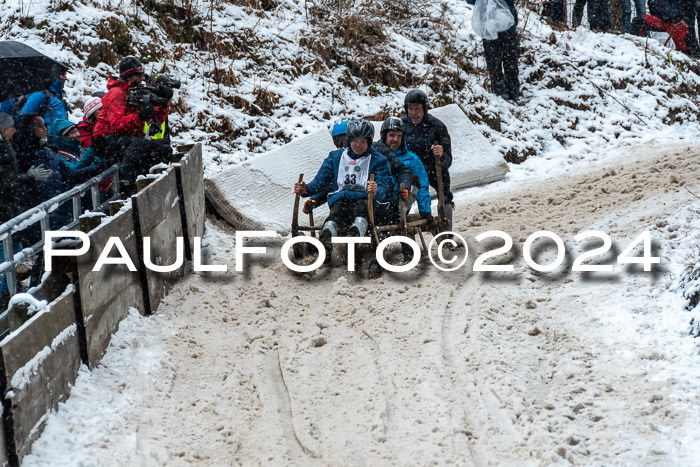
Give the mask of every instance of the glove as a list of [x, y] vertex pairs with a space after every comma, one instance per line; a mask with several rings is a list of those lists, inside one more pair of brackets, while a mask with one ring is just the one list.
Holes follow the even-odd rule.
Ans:
[[139, 118], [144, 122], [153, 121], [151, 120], [156, 120], [157, 115], [155, 110], [153, 106], [152, 105], [148, 105], [143, 108], [138, 114]]
[[433, 218], [430, 212], [420, 212], [420, 218], [428, 220], [429, 223], [432, 223], [433, 219]]
[[408, 199], [409, 194], [409, 190], [405, 189], [404, 190], [400, 190], [399, 193], [400, 197], [405, 200], [406, 199]]
[[149, 125], [148, 132], [148, 136], [153, 137], [162, 131], [162, 129], [160, 125], [155, 122], [153, 122]]
[[29, 170], [27, 171], [27, 175], [31, 178], [37, 181], [43, 182], [49, 179], [53, 172], [51, 169], [47, 169], [42, 165], [38, 166], [31, 166]]
[[302, 211], [302, 212], [306, 214], [310, 213], [316, 206], [317, 202], [318, 201], [314, 199], [310, 199], [306, 201], [305, 202], [303, 206]]

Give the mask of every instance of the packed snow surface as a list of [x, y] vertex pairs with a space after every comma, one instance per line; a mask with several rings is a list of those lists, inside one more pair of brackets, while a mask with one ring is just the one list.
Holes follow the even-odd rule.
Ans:
[[[700, 205], [687, 191], [700, 192], [700, 148], [681, 144], [638, 147], [597, 164], [573, 163], [567, 172], [526, 176], [526, 168], [518, 167], [502, 182], [461, 192], [457, 198], [456, 229], [470, 241], [470, 260], [455, 273], [439, 272], [425, 260], [412, 272], [368, 280], [338, 265], [301, 278], [285, 269], [278, 255], [282, 238], [268, 241], [269, 256], [248, 261], [246, 273], [234, 273], [232, 232], [218, 224], [209, 224], [207, 239], [214, 263], [228, 265], [229, 274], [189, 275], [167, 297], [156, 315], [147, 319], [134, 312], [122, 323], [101, 365], [92, 372], [82, 371], [67, 403], [49, 417], [43, 436], [35, 443], [25, 465], [101, 464], [200, 465], [422, 465], [434, 462], [460, 465], [565, 463], [619, 465], [641, 464], [690, 465], [697, 460], [700, 432], [700, 360], [696, 341], [688, 335], [688, 317], [682, 297], [673, 290], [674, 280], [700, 239], [695, 224]], [[521, 248], [527, 236], [543, 228], [558, 234], [566, 244], [569, 259], [552, 273], [538, 273], [524, 264]], [[477, 245], [474, 236], [496, 228], [509, 234], [516, 245], [510, 254], [495, 259], [515, 265], [513, 273], [472, 273], [474, 257], [501, 244]], [[598, 258], [599, 263], [615, 265], [613, 273], [573, 273], [570, 264], [579, 253], [601, 245], [591, 242], [583, 248], [572, 237], [585, 230], [601, 230], [612, 236], [614, 249]], [[615, 257], [644, 230], [650, 231], [660, 264], [647, 273], [639, 266], [616, 265]], [[540, 247], [539, 262], [545, 264], [554, 258], [552, 245]]]

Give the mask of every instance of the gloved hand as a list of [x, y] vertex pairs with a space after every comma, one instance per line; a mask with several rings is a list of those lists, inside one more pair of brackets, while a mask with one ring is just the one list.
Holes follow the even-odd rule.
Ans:
[[431, 213], [427, 212], [420, 212], [420, 215], [421, 219], [425, 219], [428, 220], [429, 223], [432, 223], [433, 219]]
[[49, 179], [53, 172], [51, 169], [47, 169], [44, 165], [34, 166], [33, 164], [27, 172], [27, 175], [31, 178], [37, 181], [45, 181]]
[[156, 120], [157, 115], [155, 110], [153, 106], [149, 104], [149, 105], [145, 106], [138, 114], [139, 118], [144, 122], [146, 122]]
[[313, 199], [305, 200], [302, 210], [303, 213], [307, 214], [311, 212], [317, 205], [317, 200]]
[[153, 122], [149, 125], [148, 132], [148, 136], [153, 137], [162, 131], [162, 127], [155, 122]]
[[405, 189], [399, 191], [399, 195], [403, 200], [408, 199], [409, 194], [409, 190]]

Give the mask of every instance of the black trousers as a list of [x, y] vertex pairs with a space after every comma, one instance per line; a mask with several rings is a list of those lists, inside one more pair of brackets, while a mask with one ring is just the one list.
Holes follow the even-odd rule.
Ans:
[[686, 43], [693, 53], [698, 53], [699, 46], [697, 33], [700, 32], [696, 30], [696, 21], [698, 16], [698, 12], [696, 9], [696, 0], [683, 0], [684, 20], [688, 26], [688, 32], [686, 36]]
[[367, 198], [354, 199], [342, 198], [333, 203], [330, 208], [330, 214], [326, 220], [326, 222], [333, 221], [337, 223], [340, 229], [344, 230], [350, 227], [356, 217], [363, 217], [368, 220]]
[[[429, 185], [438, 191], [437, 175], [434, 157], [430, 153], [430, 160], [420, 160], [422, 161], [428, 177]], [[451, 183], [449, 169], [446, 169], [440, 165], [442, 176], [442, 180], [445, 203], [451, 203], [453, 198], [453, 194], [451, 191]]]
[[611, 27], [609, 2], [606, 0], [576, 0], [573, 12], [573, 23], [575, 28], [580, 25], [582, 20], [584, 7], [588, 4], [588, 10], [587, 14], [589, 23], [591, 30], [600, 31], [608, 31]]
[[520, 96], [520, 86], [518, 74], [519, 41], [517, 31], [510, 30], [498, 33], [498, 38], [494, 40], [483, 40], [484, 49], [487, 67], [490, 78], [493, 91], [496, 94], [506, 98], [515, 99]]
[[137, 136], [111, 134], [97, 139], [93, 143], [96, 155], [109, 165], [121, 162], [120, 178], [127, 183], [134, 183], [138, 176], [147, 173], [151, 167], [160, 163], [170, 163], [172, 159], [172, 151], [169, 140], [163, 139], [148, 140]]

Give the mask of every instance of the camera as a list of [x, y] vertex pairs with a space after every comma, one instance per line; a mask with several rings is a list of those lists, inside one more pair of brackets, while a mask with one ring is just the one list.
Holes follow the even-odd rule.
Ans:
[[139, 110], [150, 105], [157, 107], [163, 107], [167, 105], [169, 99], [173, 97], [175, 89], [180, 89], [181, 85], [181, 81], [173, 80], [162, 74], [155, 74], [147, 77], [144, 86], [136, 86], [129, 88], [127, 95], [126, 101], [129, 106]]

